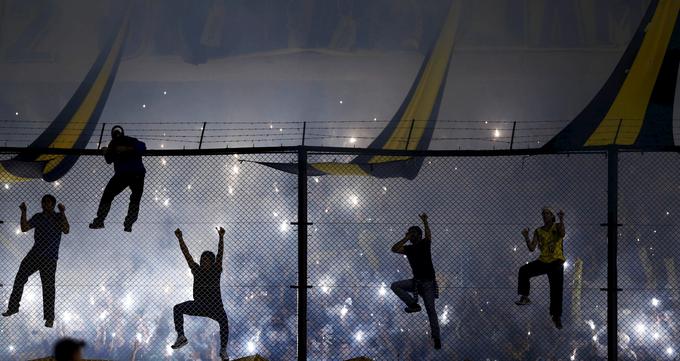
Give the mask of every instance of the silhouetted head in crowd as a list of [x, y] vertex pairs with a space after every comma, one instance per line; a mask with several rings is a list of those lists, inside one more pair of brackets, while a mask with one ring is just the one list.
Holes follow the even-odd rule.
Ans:
[[54, 357], [56, 361], [78, 361], [83, 360], [82, 351], [86, 344], [82, 341], [69, 338], [64, 338], [57, 341], [54, 348]]
[[422, 229], [418, 226], [413, 226], [408, 229], [407, 233], [407, 237], [409, 241], [413, 244], [417, 244], [418, 243], [423, 239], [422, 235], [423, 235]]
[[555, 223], [556, 219], [554, 212], [549, 208], [545, 206], [542, 210], [542, 215], [543, 221], [546, 226], [549, 226]]
[[41, 204], [43, 211], [49, 213], [54, 212], [54, 211], [56, 204], [56, 199], [52, 194], [47, 194], [43, 196], [41, 200]]
[[122, 127], [117, 125], [111, 129], [111, 137], [114, 139], [124, 135], [124, 131]]
[[214, 253], [209, 251], [206, 251], [201, 254], [200, 261], [200, 266], [203, 270], [207, 270], [211, 268], [212, 268], [216, 261], [216, 257]]

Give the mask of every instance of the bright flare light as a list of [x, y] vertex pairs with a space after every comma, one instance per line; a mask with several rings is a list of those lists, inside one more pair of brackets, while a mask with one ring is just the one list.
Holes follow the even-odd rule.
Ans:
[[67, 311], [63, 313], [62, 317], [63, 321], [67, 323], [71, 321], [73, 319], [73, 315], [69, 312]]
[[358, 196], [354, 195], [351, 195], [348, 200], [352, 206], [357, 206], [359, 204], [359, 200]]
[[494, 137], [496, 138], [500, 137], [500, 131], [497, 129], [495, 129], [494, 133]]
[[357, 139], [353, 137], [352, 138], [351, 137], [349, 141], [351, 141], [349, 142], [353, 144], [356, 143]]
[[362, 331], [360, 330], [356, 332], [354, 337], [357, 342], [363, 342], [365, 335], [366, 334]]
[[238, 175], [240, 171], [240, 169], [238, 165], [234, 165], [231, 170], [231, 174], [236, 175]]
[[252, 341], [248, 341], [246, 346], [248, 353], [252, 353], [255, 352], [256, 348], [255, 343]]
[[660, 305], [660, 300], [659, 300], [656, 298], [652, 298], [651, 302], [652, 306], [657, 307]]
[[287, 221], [285, 220], [280, 224], [279, 228], [280, 232], [284, 233], [288, 231], [290, 227]]
[[646, 330], [647, 329], [645, 325], [641, 323], [637, 323], [634, 328], [637, 333], [639, 334], [643, 334]]
[[671, 347], [667, 347], [665, 351], [668, 356], [673, 356], [674, 352], [674, 349]]
[[387, 293], [386, 287], [385, 283], [382, 283], [378, 291], [378, 294], [381, 296], [385, 296]]
[[10, 353], [14, 353], [15, 349], [16, 348], [12, 345], [10, 345], [9, 344], [8, 349]]
[[131, 293], [128, 293], [123, 299], [122, 301], [123, 305], [126, 309], [130, 309], [134, 302], [133, 298]]
[[343, 306], [340, 311], [340, 315], [342, 319], [343, 318], [347, 315], [348, 311], [347, 307], [343, 305]]
[[4, 186], [5, 189], [9, 189], [10, 188], [9, 184], [5, 183]]
[[589, 320], [585, 322], [590, 326], [591, 330], [595, 330], [595, 324], [593, 320]]

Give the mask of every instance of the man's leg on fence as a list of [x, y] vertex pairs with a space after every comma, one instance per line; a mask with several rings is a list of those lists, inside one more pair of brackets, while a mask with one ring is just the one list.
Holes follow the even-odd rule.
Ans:
[[520, 297], [515, 303], [519, 305], [525, 305], [530, 303], [529, 299], [530, 289], [530, 279], [537, 276], [548, 273], [549, 267], [544, 263], [537, 260], [520, 267], [518, 275], [518, 288], [517, 292]]
[[435, 301], [435, 281], [425, 281], [419, 283], [419, 293], [423, 300], [424, 305], [427, 313], [431, 331], [432, 338], [434, 339], [436, 349], [441, 348], [440, 329], [439, 323], [438, 316], [436, 312]]
[[131, 191], [130, 200], [127, 215], [125, 220], [124, 225], [126, 231], [130, 232], [133, 224], [137, 221], [140, 206], [140, 202], [142, 197], [144, 185], [144, 173], [139, 175], [130, 175], [128, 180]]
[[550, 289], [550, 313], [557, 329], [563, 328], [561, 322], [563, 298], [563, 281], [564, 277], [563, 272], [563, 263], [560, 261], [556, 261], [549, 264], [550, 270], [548, 273], [548, 277]]
[[114, 198], [124, 190], [128, 185], [128, 184], [125, 178], [119, 175], [114, 175], [109, 181], [106, 186], [103, 193], [98, 207], [97, 216], [89, 226], [90, 228], [95, 229], [102, 228], [104, 227], [104, 223], [110, 210], [111, 204]]
[[418, 304], [418, 300], [412, 296], [412, 293], [416, 292], [416, 287], [415, 280], [411, 279], [397, 281], [391, 284], [391, 289], [407, 306], [405, 310], [407, 313], [416, 312], [422, 310]]
[[7, 311], [2, 316], [9, 316], [18, 312], [25, 284], [26, 284], [30, 275], [38, 271], [40, 265], [37, 258], [33, 253], [29, 252], [24, 258], [21, 263], [18, 271], [16, 275], [9, 301]]

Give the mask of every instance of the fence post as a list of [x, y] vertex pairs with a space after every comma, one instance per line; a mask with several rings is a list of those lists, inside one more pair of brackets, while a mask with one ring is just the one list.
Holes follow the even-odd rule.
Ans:
[[308, 232], [307, 203], [308, 199], [307, 188], [307, 152], [305, 146], [300, 146], [298, 150], [298, 219], [297, 223], [298, 229], [298, 283], [297, 287], [298, 291], [298, 335], [297, 352], [299, 361], [307, 361], [307, 290], [309, 287], [307, 283], [308, 272], [307, 268], [308, 250], [307, 238]]
[[513, 121], [513, 125], [512, 129], [510, 145], [510, 150], [512, 150], [514, 145], [514, 141], [516, 128], [516, 121]]
[[100, 133], [97, 149], [100, 149], [102, 140], [105, 127], [106, 123], [103, 123], [102, 126]]
[[201, 129], [201, 133], [199, 143], [198, 149], [200, 150], [202, 148], [202, 144], [205, 130], [207, 122], [203, 122], [203, 125]]
[[618, 285], [617, 253], [618, 241], [618, 149], [616, 144], [609, 146], [607, 153], [608, 163], [608, 211], [607, 226], [608, 234], [607, 297], [607, 332], [608, 360], [618, 360], [618, 325], [617, 321], [618, 307], [618, 294], [619, 290]]

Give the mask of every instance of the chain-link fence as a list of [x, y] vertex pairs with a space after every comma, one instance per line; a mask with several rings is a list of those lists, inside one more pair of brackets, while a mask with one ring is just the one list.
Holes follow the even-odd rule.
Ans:
[[[204, 250], [218, 252], [217, 226], [226, 230], [221, 293], [229, 324], [229, 353], [232, 358], [258, 354], [270, 360], [298, 360], [298, 341], [305, 341], [308, 360], [342, 360], [363, 356], [377, 360], [591, 360], [607, 359], [607, 217], [608, 168], [606, 153], [560, 154], [509, 152], [494, 156], [461, 152], [417, 153], [424, 157], [422, 168], [415, 179], [344, 176], [308, 176], [308, 288], [298, 284], [298, 233], [294, 224], [298, 219], [298, 177], [257, 163], [297, 163], [296, 149], [249, 149], [246, 154], [229, 151], [177, 152], [151, 152], [143, 159], [147, 170], [140, 214], [131, 234], [123, 231], [129, 190], [117, 197], [103, 229], [89, 230], [103, 188], [114, 172], [100, 156], [83, 155], [68, 175], [56, 182], [33, 181], [3, 184], [0, 193], [2, 301], [8, 302], [17, 271], [32, 245], [33, 232], [21, 233], [19, 203], [26, 202], [29, 216], [39, 212], [41, 196], [52, 193], [66, 208], [71, 231], [62, 237], [56, 276], [56, 308], [54, 329], [43, 327], [42, 286], [37, 273], [27, 281], [19, 313], [0, 320], [0, 359], [21, 360], [49, 355], [54, 339], [66, 335], [86, 340], [88, 357], [119, 360], [190, 359], [219, 359], [219, 323], [203, 318], [183, 317], [189, 345], [176, 351], [168, 347], [176, 340], [172, 306], [192, 299], [193, 276], [183, 256], [173, 230], [180, 228], [196, 263]], [[680, 246], [675, 241], [678, 185], [675, 180], [677, 153], [620, 154], [619, 193], [621, 222], [619, 246], [619, 354], [622, 359], [657, 360], [676, 359], [680, 333], [677, 314]], [[549, 314], [550, 288], [546, 275], [532, 279], [530, 305], [516, 306], [519, 267], [538, 258], [539, 249], [530, 254], [520, 231], [541, 227], [543, 207], [565, 211], [562, 330], [556, 329]], [[407, 257], [391, 252], [392, 245], [403, 238], [409, 226], [422, 225], [418, 215], [427, 212], [432, 233], [432, 255], [439, 291], [435, 304], [443, 349], [435, 351], [426, 311], [405, 314], [405, 305], [391, 289], [393, 282], [413, 278]], [[308, 154], [309, 162], [346, 162], [365, 150], [338, 153], [314, 147]], [[298, 292], [308, 292], [307, 304], [298, 305]], [[307, 322], [307, 335], [298, 335], [298, 322]], [[306, 318], [298, 318], [298, 310], [306, 310]], [[4, 153], [3, 160], [16, 154]]]

